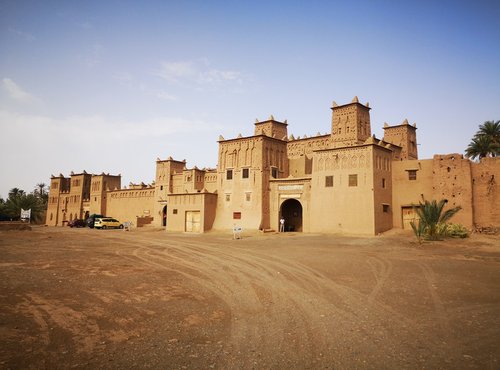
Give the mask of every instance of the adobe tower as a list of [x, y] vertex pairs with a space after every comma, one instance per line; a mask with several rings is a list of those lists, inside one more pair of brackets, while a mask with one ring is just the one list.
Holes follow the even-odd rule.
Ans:
[[332, 129], [331, 134], [334, 147], [352, 146], [364, 143], [371, 135], [370, 112], [369, 104], [363, 105], [359, 101], [356, 95], [351, 103], [339, 106], [334, 101], [332, 105]]

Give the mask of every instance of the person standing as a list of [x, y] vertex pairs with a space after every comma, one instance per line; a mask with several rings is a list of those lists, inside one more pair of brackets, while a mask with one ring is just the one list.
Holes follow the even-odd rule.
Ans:
[[285, 219], [282, 217], [281, 216], [279, 223], [280, 221], [280, 232], [284, 232], [285, 223]]

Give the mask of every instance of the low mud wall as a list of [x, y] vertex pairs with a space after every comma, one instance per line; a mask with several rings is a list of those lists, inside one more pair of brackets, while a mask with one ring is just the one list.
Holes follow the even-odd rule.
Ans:
[[17, 230], [26, 230], [31, 231], [32, 229], [31, 225], [27, 223], [21, 222], [4, 221], [0, 222], [0, 231]]

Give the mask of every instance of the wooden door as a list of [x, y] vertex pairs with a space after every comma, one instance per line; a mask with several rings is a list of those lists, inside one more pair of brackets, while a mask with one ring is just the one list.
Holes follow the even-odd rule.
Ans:
[[201, 229], [201, 216], [200, 211], [186, 211], [185, 228], [185, 232], [190, 232], [199, 233]]
[[411, 222], [415, 222], [420, 219], [418, 215], [413, 207], [402, 207], [402, 211], [403, 229], [407, 229], [410, 230], [412, 229], [410, 223]]

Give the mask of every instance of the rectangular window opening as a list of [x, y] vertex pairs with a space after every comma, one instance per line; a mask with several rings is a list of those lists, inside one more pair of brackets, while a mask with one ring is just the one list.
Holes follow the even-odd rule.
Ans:
[[232, 180], [233, 176], [233, 171], [232, 169], [228, 169], [226, 175], [226, 179], [228, 180]]
[[356, 174], [350, 174], [348, 180], [348, 186], [351, 187], [357, 187], [358, 185], [358, 175]]
[[325, 187], [333, 187], [333, 176], [325, 176]]
[[241, 219], [241, 212], [233, 212], [233, 219]]
[[383, 212], [386, 213], [390, 212], [389, 211], [390, 205], [388, 204], [382, 204], [383, 208]]
[[417, 170], [408, 170], [408, 179], [411, 180], [416, 180], [417, 178]]
[[278, 169], [276, 167], [272, 167], [271, 170], [271, 174], [272, 178], [278, 178]]
[[242, 178], [244, 179], [249, 178], [249, 169], [247, 168], [243, 168], [242, 171]]

